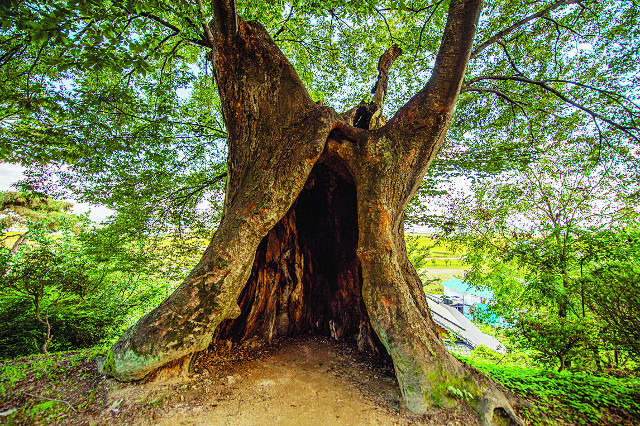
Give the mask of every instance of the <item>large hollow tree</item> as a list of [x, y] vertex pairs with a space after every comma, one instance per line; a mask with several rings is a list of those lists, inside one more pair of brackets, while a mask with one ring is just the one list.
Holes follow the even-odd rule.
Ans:
[[310, 332], [341, 338], [354, 338], [363, 349], [387, 352], [392, 358], [402, 395], [409, 409], [420, 414], [435, 404], [451, 402], [448, 386], [467, 391], [474, 397], [473, 404], [489, 423], [497, 406], [517, 418], [509, 401], [492, 383], [451, 357], [436, 333], [419, 278], [406, 257], [403, 212], [440, 147], [450, 124], [472, 48], [482, 2], [478, 0], [453, 0], [449, 7], [447, 22], [431, 78], [387, 123], [381, 115], [389, 68], [401, 51], [393, 46], [380, 59], [373, 100], [342, 113], [314, 102], [291, 64], [259, 23], [243, 21], [236, 13], [233, 1], [214, 1], [215, 18], [206, 31], [228, 136], [228, 175], [223, 218], [201, 260], [179, 288], [169, 298], [129, 329], [111, 349], [102, 370], [122, 380], [140, 379], [170, 362], [188, 364], [193, 354], [207, 348], [214, 337], [241, 341], [256, 336], [270, 340], [276, 336]]
[[[25, 188], [56, 196], [61, 185], [78, 199], [115, 207], [118, 216], [105, 228], [123, 238], [202, 225], [206, 233], [216, 221], [194, 211], [206, 192], [226, 180], [224, 215], [204, 256], [175, 293], [126, 332], [110, 351], [103, 369], [121, 380], [138, 379], [170, 366], [187, 369], [195, 353], [219, 339], [241, 343], [256, 336], [267, 341], [282, 335], [318, 334], [356, 341], [361, 349], [392, 357], [407, 407], [419, 413], [440, 402], [454, 403], [447, 387], [468, 391], [486, 423], [499, 405], [515, 417], [506, 396], [494, 384], [452, 358], [437, 338], [416, 273], [407, 260], [402, 232], [405, 207], [427, 173], [440, 175], [487, 173], [523, 166], [554, 144], [577, 144], [586, 148], [590, 163], [614, 156], [622, 169], [637, 164], [639, 109], [637, 98], [640, 15], [633, 1], [559, 0], [524, 2], [513, 0], [451, 0], [288, 2], [239, 1], [219, 0], [203, 6], [200, 0], [16, 1], [0, 3], [0, 98], [0, 160], [29, 166]], [[373, 95], [356, 105], [375, 78], [375, 61], [381, 53]], [[323, 98], [332, 108], [313, 101]]]

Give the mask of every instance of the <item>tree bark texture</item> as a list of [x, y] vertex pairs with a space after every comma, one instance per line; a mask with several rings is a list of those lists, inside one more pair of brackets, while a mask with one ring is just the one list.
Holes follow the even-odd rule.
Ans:
[[179, 288], [171, 296], [127, 331], [110, 350], [102, 370], [121, 380], [140, 379], [169, 362], [188, 361], [194, 352], [206, 349], [214, 337], [240, 342], [255, 336], [268, 340], [280, 335], [311, 333], [356, 340], [361, 349], [391, 355], [406, 407], [415, 412], [425, 412], [433, 405], [457, 403], [449, 387], [468, 391], [484, 422], [490, 424], [494, 408], [501, 407], [520, 423], [504, 393], [476, 371], [461, 364], [446, 351], [433, 323], [418, 275], [408, 261], [403, 232], [403, 212], [440, 147], [449, 126], [471, 49], [481, 5], [481, 0], [452, 0], [442, 43], [430, 81], [387, 122], [372, 119], [379, 115], [391, 63], [400, 53], [398, 48], [390, 49], [379, 62], [380, 79], [374, 88], [374, 102], [364, 103], [343, 114], [314, 103], [294, 69], [259, 23], [242, 21], [231, 8], [232, 2], [221, 0], [214, 8], [222, 19], [214, 19], [212, 61], [227, 130], [229, 150], [225, 214], [202, 259]]

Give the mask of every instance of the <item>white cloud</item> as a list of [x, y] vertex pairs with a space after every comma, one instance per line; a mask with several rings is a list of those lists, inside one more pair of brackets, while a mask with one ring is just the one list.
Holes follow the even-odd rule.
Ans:
[[6, 163], [0, 163], [0, 191], [4, 191], [15, 190], [11, 186], [23, 177], [23, 172], [25, 168], [21, 166], [16, 164]]

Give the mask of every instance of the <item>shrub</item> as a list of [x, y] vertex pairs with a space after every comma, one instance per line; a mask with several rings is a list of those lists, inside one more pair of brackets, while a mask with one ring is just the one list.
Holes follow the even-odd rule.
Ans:
[[462, 361], [471, 364], [519, 395], [536, 400], [539, 405], [549, 414], [556, 417], [563, 417], [562, 423], [571, 422], [583, 423], [586, 419], [589, 423], [601, 424], [610, 411], [620, 414], [628, 414], [640, 420], [640, 380], [636, 378], [619, 378], [594, 376], [590, 374], [561, 372], [532, 368], [514, 367], [479, 361], [472, 358], [457, 355]]

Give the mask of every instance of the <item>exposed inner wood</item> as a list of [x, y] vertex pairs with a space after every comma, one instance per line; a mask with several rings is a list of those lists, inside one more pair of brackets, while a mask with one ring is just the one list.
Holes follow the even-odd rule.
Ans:
[[329, 336], [339, 340], [354, 340], [361, 350], [381, 354], [387, 353], [370, 326], [369, 319], [361, 294], [362, 282], [361, 266], [356, 254], [358, 238], [358, 226], [356, 206], [356, 189], [345, 167], [334, 160], [328, 160], [315, 166], [305, 186], [290, 210], [263, 239], [258, 248], [249, 280], [238, 298], [241, 314], [236, 319], [226, 320], [218, 327], [215, 338], [240, 342], [257, 336], [270, 342], [274, 337], [304, 334]]

